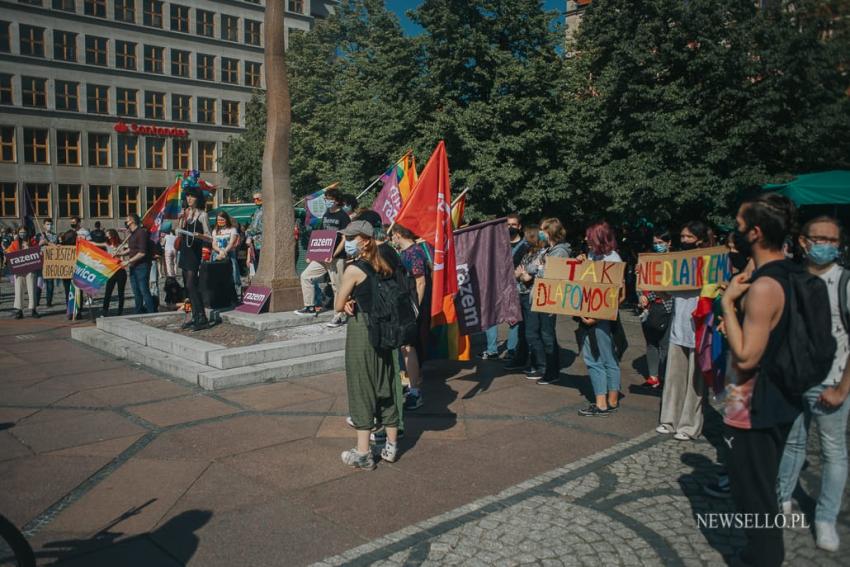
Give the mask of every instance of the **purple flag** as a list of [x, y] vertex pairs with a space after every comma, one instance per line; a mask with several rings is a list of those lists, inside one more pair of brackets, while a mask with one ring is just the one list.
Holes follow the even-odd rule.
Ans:
[[458, 284], [459, 288], [455, 301], [460, 332], [466, 335], [481, 332], [494, 325], [505, 322], [512, 324], [522, 320], [521, 310], [515, 277], [508, 228], [503, 218], [454, 231]]
[[383, 183], [383, 187], [372, 206], [372, 210], [376, 212], [381, 216], [383, 224], [389, 225], [393, 223], [402, 206], [402, 200], [401, 193], [398, 187], [398, 183], [395, 166], [381, 178]]

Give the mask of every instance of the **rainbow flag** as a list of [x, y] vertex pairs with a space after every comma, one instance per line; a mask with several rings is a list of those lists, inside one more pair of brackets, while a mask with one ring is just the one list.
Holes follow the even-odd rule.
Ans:
[[177, 219], [181, 212], [181, 178], [178, 177], [176, 181], [164, 191], [162, 195], [153, 203], [144, 216], [142, 220], [142, 224], [149, 232], [151, 241], [155, 243], [159, 241], [161, 226], [164, 220]]
[[69, 294], [67, 300], [66, 314], [73, 320], [76, 320], [79, 313], [79, 309], [81, 301], [81, 295], [79, 290], [72, 282], [69, 288]]
[[398, 187], [403, 202], [406, 202], [418, 180], [418, 176], [416, 168], [416, 163], [412, 153], [407, 153], [395, 167], [397, 173]]
[[324, 196], [326, 187], [305, 197], [305, 226], [314, 229], [318, 228], [326, 211]]
[[454, 229], [458, 229], [463, 225], [464, 221], [465, 203], [466, 197], [464, 194], [455, 204], [452, 208], [451, 212], [452, 220], [452, 225]]
[[122, 267], [121, 262], [99, 247], [86, 240], [78, 239], [76, 245], [76, 255], [77, 259], [72, 281], [74, 286], [89, 295], [93, 295], [103, 288], [111, 277]]

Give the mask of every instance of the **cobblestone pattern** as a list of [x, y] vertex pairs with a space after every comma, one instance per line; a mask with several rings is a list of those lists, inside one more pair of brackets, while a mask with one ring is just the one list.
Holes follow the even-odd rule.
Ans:
[[[714, 499], [703, 494], [702, 486], [717, 479], [716, 449], [708, 440], [684, 443], [650, 433], [596, 455], [515, 486], [493, 497], [484, 499], [316, 564], [320, 567], [335, 565], [375, 565], [384, 567], [460, 565], [467, 566], [493, 566], [540, 565], [545, 567], [581, 565], [674, 566], [721, 565], [733, 558], [745, 543], [741, 530], [698, 528], [696, 513], [734, 512], [732, 500]], [[812, 531], [801, 527], [785, 530], [786, 565], [828, 567], [848, 564], [844, 553], [828, 553], [816, 548]], [[813, 505], [818, 493], [820, 464], [816, 434], [810, 437], [809, 466], [802, 474], [795, 505], [805, 513], [808, 522], [813, 524]], [[850, 545], [850, 509], [846, 491], [837, 529], [845, 546]]]

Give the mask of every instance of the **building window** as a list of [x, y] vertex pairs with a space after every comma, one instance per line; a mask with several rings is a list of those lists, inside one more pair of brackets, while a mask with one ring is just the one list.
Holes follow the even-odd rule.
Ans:
[[54, 40], [54, 59], [71, 62], [77, 62], [77, 52], [76, 41], [77, 33], [54, 30], [53, 34]]
[[146, 187], [146, 205], [149, 207], [153, 205], [156, 201], [165, 191], [166, 187]]
[[221, 17], [221, 39], [234, 42], [238, 41], [238, 18], [234, 16], [230, 16], [222, 14]]
[[178, 121], [186, 122], [191, 121], [191, 97], [188, 95], [171, 94], [172, 108], [171, 120]]
[[214, 56], [210, 55], [198, 54], [196, 55], [197, 61], [197, 78], [203, 80], [207, 80], [211, 81], [214, 80]]
[[261, 42], [261, 22], [247, 19], [244, 22], [244, 42], [249, 45], [260, 46]]
[[190, 52], [186, 51], [171, 49], [171, 74], [174, 76], [189, 77], [190, 73], [189, 60], [190, 62]]
[[63, 131], [59, 130], [56, 132], [57, 140], [57, 165], [77, 166], [81, 165], [81, 137], [80, 132], [70, 131]]
[[89, 166], [96, 167], [110, 167], [110, 134], [88, 133], [88, 140]]
[[84, 0], [84, 14], [86, 15], [104, 18], [106, 17], [106, 0]]
[[214, 20], [215, 16], [214, 12], [198, 9], [196, 11], [196, 31], [197, 35], [208, 37], [215, 37], [215, 27]]
[[76, 10], [75, 0], [53, 0], [52, 4], [54, 9], [66, 11], [75, 12]]
[[103, 114], [109, 114], [109, 86], [87, 84], [87, 109], [88, 113]]
[[86, 46], [86, 63], [88, 64], [102, 66], [107, 66], [108, 63], [107, 58], [107, 48], [108, 40], [109, 39], [91, 36], [86, 36], [85, 40]]
[[23, 132], [24, 140], [24, 159], [25, 163], [34, 164], [49, 164], [48, 139], [49, 131], [46, 129], [24, 128]]
[[166, 144], [164, 138], [150, 137], [146, 137], [145, 143], [146, 157], [145, 167], [148, 169], [166, 169]]
[[293, 13], [304, 14], [304, 5], [303, 0], [288, 0], [288, 10]]
[[202, 97], [198, 97], [198, 107], [196, 120], [200, 123], [213, 124], [215, 123], [215, 99]]
[[51, 202], [50, 185], [45, 183], [29, 183], [25, 185], [25, 191], [29, 194], [30, 202], [32, 203], [35, 216], [44, 218], [48, 218], [52, 217], [51, 206]]
[[185, 33], [189, 33], [189, 7], [175, 4], [171, 4], [170, 10], [171, 18], [171, 30]]
[[163, 2], [160, 0], [144, 0], [143, 9], [143, 22], [145, 26], [160, 28], [163, 28]]
[[165, 93], [157, 92], [145, 91], [145, 118], [154, 119], [165, 120]]
[[149, 73], [154, 73], [163, 74], [163, 58], [164, 48], [160, 47], [146, 45], [144, 48], [144, 70]]
[[4, 52], [8, 53], [11, 51], [10, 28], [10, 22], [4, 21], [0, 21], [0, 52]]
[[9, 105], [13, 104], [13, 96], [12, 75], [3, 73], [0, 73], [0, 104], [4, 104]]
[[238, 83], [238, 72], [239, 60], [227, 58], [222, 58], [221, 62], [221, 81], [227, 83], [231, 83], [233, 84]]
[[79, 112], [79, 84], [75, 82], [59, 81], [55, 81], [55, 98], [56, 110]]
[[24, 106], [42, 108], [46, 108], [46, 79], [40, 78], [22, 77], [22, 102]]
[[12, 163], [16, 162], [16, 141], [15, 137], [16, 129], [14, 126], [0, 126], [0, 163]]
[[140, 205], [139, 198], [139, 188], [136, 186], [118, 186], [119, 208], [119, 217], [125, 217], [130, 214], [139, 214]]
[[119, 135], [117, 140], [118, 144], [118, 168], [139, 168], [139, 139], [137, 136], [123, 135]]
[[17, 196], [17, 188], [16, 183], [10, 182], [0, 183], [0, 216], [7, 217], [18, 217]]
[[137, 102], [137, 90], [135, 89], [117, 88], [116, 96], [117, 106], [117, 114], [120, 116], [136, 117], [138, 115]]
[[245, 85], [251, 87], [260, 88], [261, 84], [260, 71], [261, 73], [261, 64], [259, 63], [245, 61]]
[[228, 101], [226, 100], [222, 102], [222, 124], [228, 126], [239, 126], [239, 101]]
[[191, 141], [176, 139], [172, 141], [172, 168], [178, 170], [184, 171], [192, 168], [191, 155]]
[[59, 217], [66, 218], [82, 215], [82, 186], [74, 184], [58, 184], [59, 208]]
[[130, 70], [136, 70], [137, 66], [137, 54], [136, 56], [137, 43], [131, 42], [116, 40], [116, 44], [115, 48], [116, 52], [116, 65], [118, 68]]
[[114, 16], [116, 20], [129, 23], [135, 23], [135, 0], [114, 0]]
[[198, 142], [199, 162], [199, 167], [200, 171], [211, 172], [217, 171], [217, 165], [216, 142]]
[[89, 208], [90, 216], [94, 218], [108, 218], [112, 217], [112, 201], [111, 186], [107, 185], [89, 185]]
[[38, 57], [45, 57], [44, 46], [44, 28], [36, 27], [23, 24], [19, 24], [20, 44], [20, 54], [23, 55]]

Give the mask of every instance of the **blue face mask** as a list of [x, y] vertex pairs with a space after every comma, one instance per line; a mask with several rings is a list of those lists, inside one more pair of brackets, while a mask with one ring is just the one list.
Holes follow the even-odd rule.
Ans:
[[351, 206], [345, 205], [342, 208], [342, 210], [346, 213], [350, 213], [352, 209]]
[[336, 205], [336, 201], [333, 200], [325, 199], [325, 205], [327, 209], [331, 209], [335, 207]]
[[345, 252], [348, 257], [356, 257], [359, 253], [359, 248], [356, 240], [346, 240], [344, 244], [344, 248]]
[[812, 245], [807, 254], [808, 258], [814, 263], [818, 265], [825, 265], [835, 261], [838, 256], [839, 251], [837, 246], [833, 244], [822, 244], [816, 243]]
[[656, 253], [665, 253], [669, 251], [669, 245], [665, 243], [653, 243], [653, 251]]
[[542, 230], [538, 232], [538, 239], [543, 243], [549, 242], [548, 241], [548, 235]]

